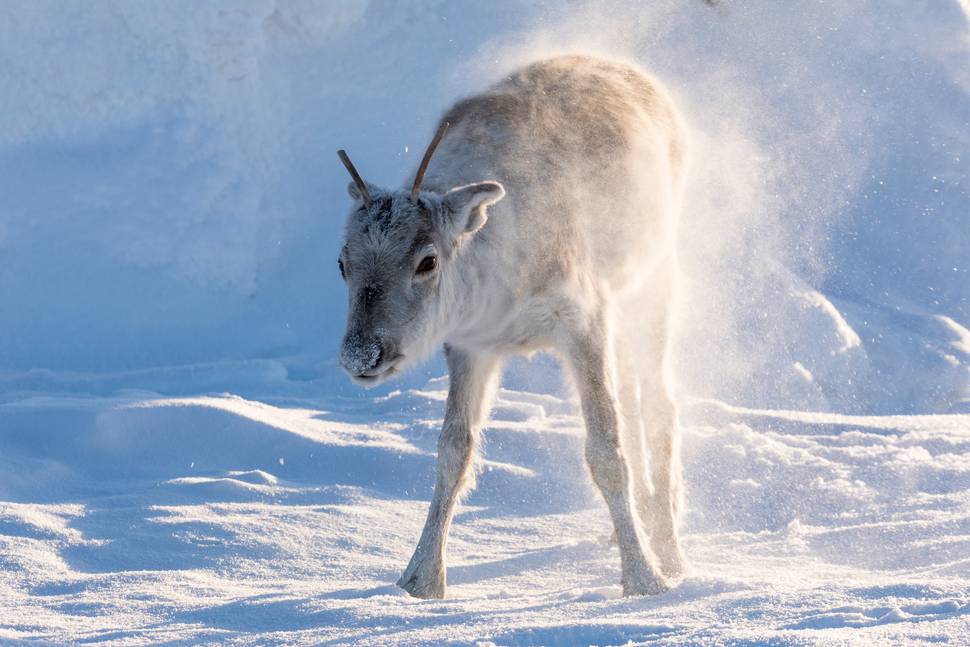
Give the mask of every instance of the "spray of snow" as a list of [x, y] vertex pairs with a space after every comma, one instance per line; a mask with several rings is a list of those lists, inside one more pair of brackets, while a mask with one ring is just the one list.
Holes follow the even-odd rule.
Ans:
[[[877, 141], [914, 126], [888, 108], [889, 93], [912, 89], [893, 74], [892, 65], [918, 66], [884, 43], [881, 34], [896, 31], [899, 16], [874, 12], [861, 5], [803, 6], [796, 21], [789, 6], [764, 4], [756, 8], [726, 5], [716, 12], [699, 2], [618, 3], [593, 0], [539, 12], [533, 24], [485, 43], [458, 75], [479, 84], [527, 61], [574, 50], [633, 60], [659, 76], [675, 96], [692, 130], [691, 173], [681, 222], [679, 252], [687, 282], [679, 322], [678, 378], [684, 391], [739, 402], [774, 406], [797, 402], [802, 406], [853, 411], [895, 409], [904, 401], [947, 409], [955, 403], [909, 387], [913, 374], [899, 370], [898, 350], [876, 343], [868, 349], [856, 329], [872, 324], [868, 317], [851, 321], [822, 290], [858, 298], [848, 282], [876, 284], [871, 272], [892, 263], [910, 267], [903, 256], [890, 261], [887, 251], [903, 240], [930, 244], [926, 234], [908, 232], [909, 224], [878, 228], [878, 235], [892, 240], [864, 239], [873, 194], [887, 192], [881, 176], [886, 154]], [[907, 287], [887, 285], [882, 296], [904, 318], [926, 318], [941, 295], [968, 317], [965, 273], [958, 244], [943, 246], [932, 276], [911, 277]], [[939, 161], [954, 164], [950, 202], [933, 208], [941, 238], [961, 241], [959, 172], [958, 158]], [[939, 371], [937, 342], [927, 340], [925, 349], [907, 348], [906, 353], [922, 353], [929, 382], [942, 378], [958, 391], [968, 381], [963, 371]], [[947, 74], [958, 75], [969, 48], [944, 51], [900, 33], [913, 47], [941, 59]], [[887, 62], [861, 74], [846, 53], [857, 47], [884, 53]], [[919, 122], [919, 128], [938, 129], [958, 141], [968, 139], [958, 123]], [[797, 360], [816, 378], [809, 382], [789, 369]], [[934, 282], [927, 300], [920, 280]], [[906, 209], [902, 199], [886, 209]], [[853, 235], [862, 251], [851, 249]]]
[[[794, 398], [826, 406], [813, 398], [818, 388], [790, 374], [791, 361], [778, 363], [778, 354], [792, 352], [792, 327], [801, 328], [799, 302], [807, 298], [829, 318], [841, 354], [859, 345], [859, 337], [827, 299], [805, 286], [825, 277], [824, 236], [850, 188], [866, 167], [866, 159], [854, 152], [867, 139], [865, 123], [872, 119], [870, 102], [848, 97], [847, 79], [822, 73], [809, 77], [830, 54], [828, 37], [859, 16], [854, 10], [842, 9], [811, 16], [822, 26], [804, 49], [789, 52], [792, 39], [805, 39], [793, 25], [770, 30], [752, 28], [752, 21], [764, 19], [759, 12], [712, 11], [701, 2], [690, 8], [679, 2], [623, 3], [571, 2], [567, 10], [541, 12], [533, 26], [486, 44], [468, 66], [476, 83], [543, 56], [578, 51], [638, 61], [662, 79], [677, 99], [691, 128], [691, 169], [680, 231], [679, 252], [687, 281], [679, 328], [678, 377], [685, 391], [737, 401], [769, 403]], [[763, 91], [763, 77], [802, 78], [802, 84], [779, 87], [774, 97]], [[828, 348], [797, 349], [812, 354], [813, 365], [824, 363]], [[710, 54], [719, 49], [731, 49], [734, 59]], [[826, 150], [824, 163], [815, 151]], [[762, 70], [750, 69], [755, 59]]]

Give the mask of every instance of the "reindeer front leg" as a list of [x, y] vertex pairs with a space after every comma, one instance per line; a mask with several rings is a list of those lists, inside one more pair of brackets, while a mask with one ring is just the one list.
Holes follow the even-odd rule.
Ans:
[[475, 484], [472, 464], [481, 426], [488, 412], [496, 389], [499, 363], [495, 357], [470, 354], [446, 345], [445, 352], [449, 369], [450, 385], [444, 422], [438, 444], [437, 480], [427, 519], [415, 552], [397, 584], [413, 596], [421, 598], [443, 598], [446, 590], [445, 553], [449, 528], [458, 499]]

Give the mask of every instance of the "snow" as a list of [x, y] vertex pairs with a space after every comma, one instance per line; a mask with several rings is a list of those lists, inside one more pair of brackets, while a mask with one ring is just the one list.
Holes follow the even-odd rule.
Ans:
[[[227, 644], [843, 644], [966, 643], [970, 630], [970, 244], [970, 6], [967, 2], [743, 3], [582, 1], [568, 3], [408, 1], [87, 3], [7, 2], [0, 11], [0, 521], [0, 643]], [[414, 166], [447, 103], [540, 56], [575, 50], [636, 60], [665, 80], [691, 124], [694, 159], [679, 248], [687, 280], [675, 367], [682, 394], [687, 508], [683, 529], [692, 571], [678, 588], [655, 598], [622, 598], [609, 518], [583, 466], [583, 432], [575, 401], [548, 356], [512, 362], [486, 433], [476, 490], [459, 509], [449, 546], [449, 599], [413, 600], [393, 585], [414, 547], [433, 486], [435, 449], [447, 387], [441, 358], [374, 392], [361, 393], [336, 366], [346, 300], [336, 267], [349, 181], [334, 153], [345, 147], [368, 181], [396, 186]]]
[[0, 640], [155, 642], [422, 644], [458, 643], [547, 644], [702, 643], [716, 639], [746, 643], [848, 640], [862, 644], [953, 639], [965, 634], [970, 620], [970, 415], [864, 416], [745, 409], [708, 401], [686, 407], [687, 543], [692, 572], [680, 587], [657, 598], [621, 598], [618, 558], [607, 516], [582, 468], [582, 425], [572, 401], [503, 389], [487, 434], [487, 447], [475, 490], [457, 516], [450, 548], [449, 600], [415, 601], [391, 584], [413, 548], [433, 481], [433, 454], [445, 385], [437, 380], [425, 390], [404, 390], [376, 399], [277, 397], [270, 403], [227, 395], [185, 398], [34, 398], [0, 406], [4, 437], [0, 514], [2, 572]]

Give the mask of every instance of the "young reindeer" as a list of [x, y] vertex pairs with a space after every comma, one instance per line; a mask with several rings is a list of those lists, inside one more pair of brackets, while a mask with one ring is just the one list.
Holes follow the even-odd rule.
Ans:
[[577, 386], [587, 430], [586, 453], [589, 469], [608, 506], [620, 552], [624, 595], [658, 594], [683, 573], [684, 562], [676, 527], [680, 477], [676, 415], [667, 368], [668, 329], [676, 278], [674, 236], [683, 185], [685, 142], [676, 109], [657, 84], [630, 66], [584, 57], [570, 56], [541, 61], [525, 67], [481, 94], [460, 101], [444, 116], [409, 189], [386, 190], [364, 182], [343, 150], [338, 153], [354, 180], [348, 190], [355, 201], [338, 264], [349, 290], [349, 314], [340, 360], [356, 384], [377, 385], [443, 344], [450, 377], [445, 419], [438, 444], [438, 474], [428, 516], [415, 552], [397, 584], [416, 597], [442, 598], [446, 590], [445, 547], [457, 501], [472, 481], [472, 465], [480, 431], [496, 390], [503, 360], [510, 354], [549, 349], [563, 360]]

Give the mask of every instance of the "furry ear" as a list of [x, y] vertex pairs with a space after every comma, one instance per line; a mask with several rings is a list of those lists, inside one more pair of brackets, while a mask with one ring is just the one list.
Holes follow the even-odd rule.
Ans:
[[[350, 197], [356, 202], [362, 201], [363, 199], [359, 189], [354, 182], [350, 182], [347, 187], [347, 191]], [[378, 189], [373, 185], [368, 182], [367, 186], [372, 198], [377, 193]]]
[[493, 181], [485, 181], [450, 189], [442, 198], [442, 203], [444, 208], [447, 227], [452, 238], [456, 239], [463, 234], [472, 234], [479, 230], [485, 223], [487, 219], [486, 208], [502, 199], [505, 195], [504, 187], [500, 183]]
[[347, 191], [350, 197], [355, 201], [361, 201], [362, 197], [358, 188], [354, 182], [350, 182], [347, 186]]

